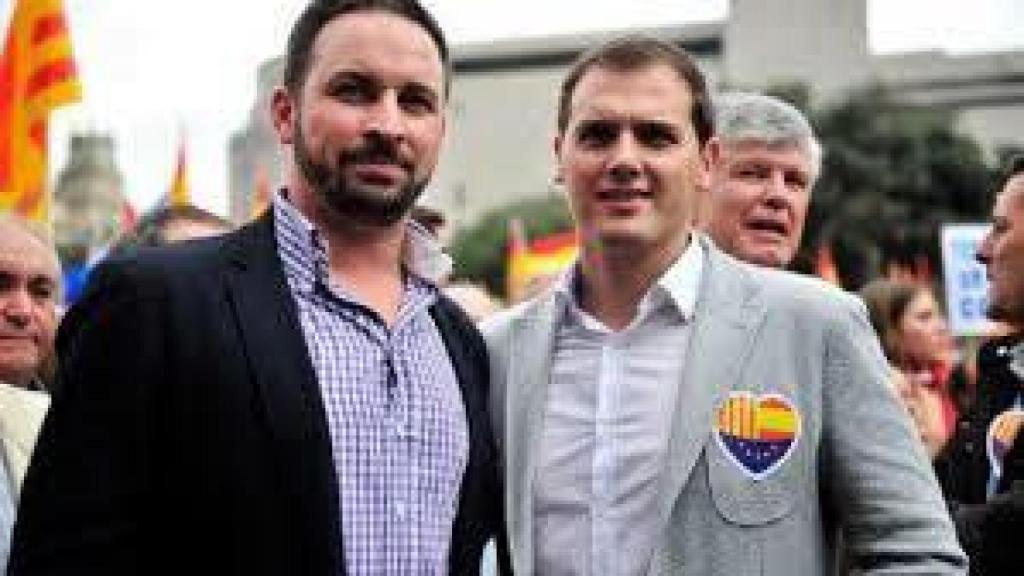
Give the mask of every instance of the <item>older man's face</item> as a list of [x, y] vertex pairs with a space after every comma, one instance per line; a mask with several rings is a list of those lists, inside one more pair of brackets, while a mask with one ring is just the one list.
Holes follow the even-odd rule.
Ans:
[[799, 247], [810, 198], [813, 181], [811, 162], [807, 154], [797, 146], [771, 146], [754, 140], [723, 144], [720, 157], [713, 167], [710, 199], [711, 215], [706, 229], [717, 245], [739, 259], [763, 266], [781, 268], [789, 264]]
[[56, 309], [59, 281], [59, 265], [51, 249], [30, 233], [17, 225], [0, 222], [0, 382], [24, 386], [37, 375], [41, 364], [52, 352], [57, 322]]

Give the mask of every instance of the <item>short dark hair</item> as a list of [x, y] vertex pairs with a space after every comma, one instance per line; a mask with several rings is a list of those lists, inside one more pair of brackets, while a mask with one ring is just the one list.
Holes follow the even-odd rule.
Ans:
[[176, 205], [174, 206], [160, 206], [144, 214], [131, 229], [123, 234], [111, 249], [111, 255], [125, 255], [135, 252], [141, 248], [156, 247], [165, 245], [169, 243], [166, 234], [167, 229], [178, 222], [190, 222], [206, 224], [216, 227], [222, 227], [226, 232], [234, 228], [231, 222], [213, 213], [193, 205]]
[[378, 11], [392, 14], [405, 18], [424, 29], [432, 39], [439, 52], [443, 64], [444, 90], [446, 96], [450, 85], [451, 69], [447, 44], [440, 26], [431, 14], [416, 0], [313, 0], [305, 8], [292, 27], [288, 40], [283, 80], [286, 87], [294, 95], [299, 93], [309, 71], [313, 44], [322, 28], [335, 18], [348, 13]]
[[568, 125], [573, 93], [583, 76], [593, 68], [604, 68], [616, 71], [633, 71], [660, 64], [670, 66], [688, 86], [692, 99], [690, 120], [696, 131], [699, 143], [702, 148], [714, 133], [714, 118], [711, 100], [705, 79], [694, 59], [683, 49], [672, 43], [643, 35], [629, 35], [614, 39], [602, 45], [583, 53], [576, 61], [563, 81], [560, 93], [557, 122], [558, 133], [563, 133]]

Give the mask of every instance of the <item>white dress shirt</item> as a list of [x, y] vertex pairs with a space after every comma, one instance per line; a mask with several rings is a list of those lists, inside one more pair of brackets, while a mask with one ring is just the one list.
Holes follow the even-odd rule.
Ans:
[[552, 575], [572, 574], [610, 576], [645, 574], [660, 527], [657, 523], [657, 503], [668, 443], [672, 411], [682, 378], [684, 361], [703, 264], [703, 250], [692, 235], [688, 248], [645, 294], [631, 323], [621, 331], [613, 331], [579, 308], [573, 287], [578, 280], [574, 272], [567, 274], [557, 288], [559, 315], [550, 385], [544, 413], [536, 481], [534, 487], [536, 560], [537, 574]]

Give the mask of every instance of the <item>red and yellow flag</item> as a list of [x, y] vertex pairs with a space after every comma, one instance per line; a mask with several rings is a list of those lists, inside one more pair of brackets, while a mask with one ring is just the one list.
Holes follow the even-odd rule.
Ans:
[[828, 282], [837, 286], [842, 285], [834, 259], [830, 244], [826, 244], [820, 245], [815, 255], [814, 272], [818, 277]]
[[173, 206], [185, 206], [191, 204], [191, 195], [188, 174], [186, 146], [183, 142], [179, 147], [178, 152], [174, 175], [168, 195], [168, 205]]
[[575, 232], [571, 231], [553, 234], [527, 242], [521, 221], [514, 219], [509, 222], [509, 244], [507, 276], [507, 295], [510, 302], [517, 302], [532, 295], [536, 290], [534, 284], [549, 281], [558, 275], [575, 261], [578, 251], [578, 242]]
[[254, 187], [249, 217], [253, 219], [259, 218], [269, 206], [271, 196], [270, 191], [270, 187], [269, 176], [266, 169], [262, 165], [258, 165], [255, 172]]
[[62, 0], [16, 0], [0, 66], [0, 211], [14, 211], [29, 219], [44, 222], [48, 220], [47, 163], [48, 118], [51, 111], [63, 105], [77, 101], [81, 98], [81, 88], [73, 56], [69, 31], [64, 13]]

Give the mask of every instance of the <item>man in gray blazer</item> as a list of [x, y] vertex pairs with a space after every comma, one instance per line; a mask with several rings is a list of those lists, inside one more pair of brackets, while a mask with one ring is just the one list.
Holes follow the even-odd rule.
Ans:
[[583, 55], [563, 82], [555, 143], [559, 180], [565, 187], [579, 230], [581, 252], [577, 264], [550, 291], [488, 321], [484, 327], [491, 354], [492, 411], [506, 482], [506, 510], [515, 574], [670, 574], [803, 575], [831, 573], [839, 530], [852, 566], [867, 573], [963, 574], [966, 566], [927, 459], [898, 400], [886, 388], [886, 365], [859, 301], [818, 281], [739, 263], [692, 228], [718, 149], [705, 82], [693, 61], [673, 45], [643, 37], [626, 37]]

